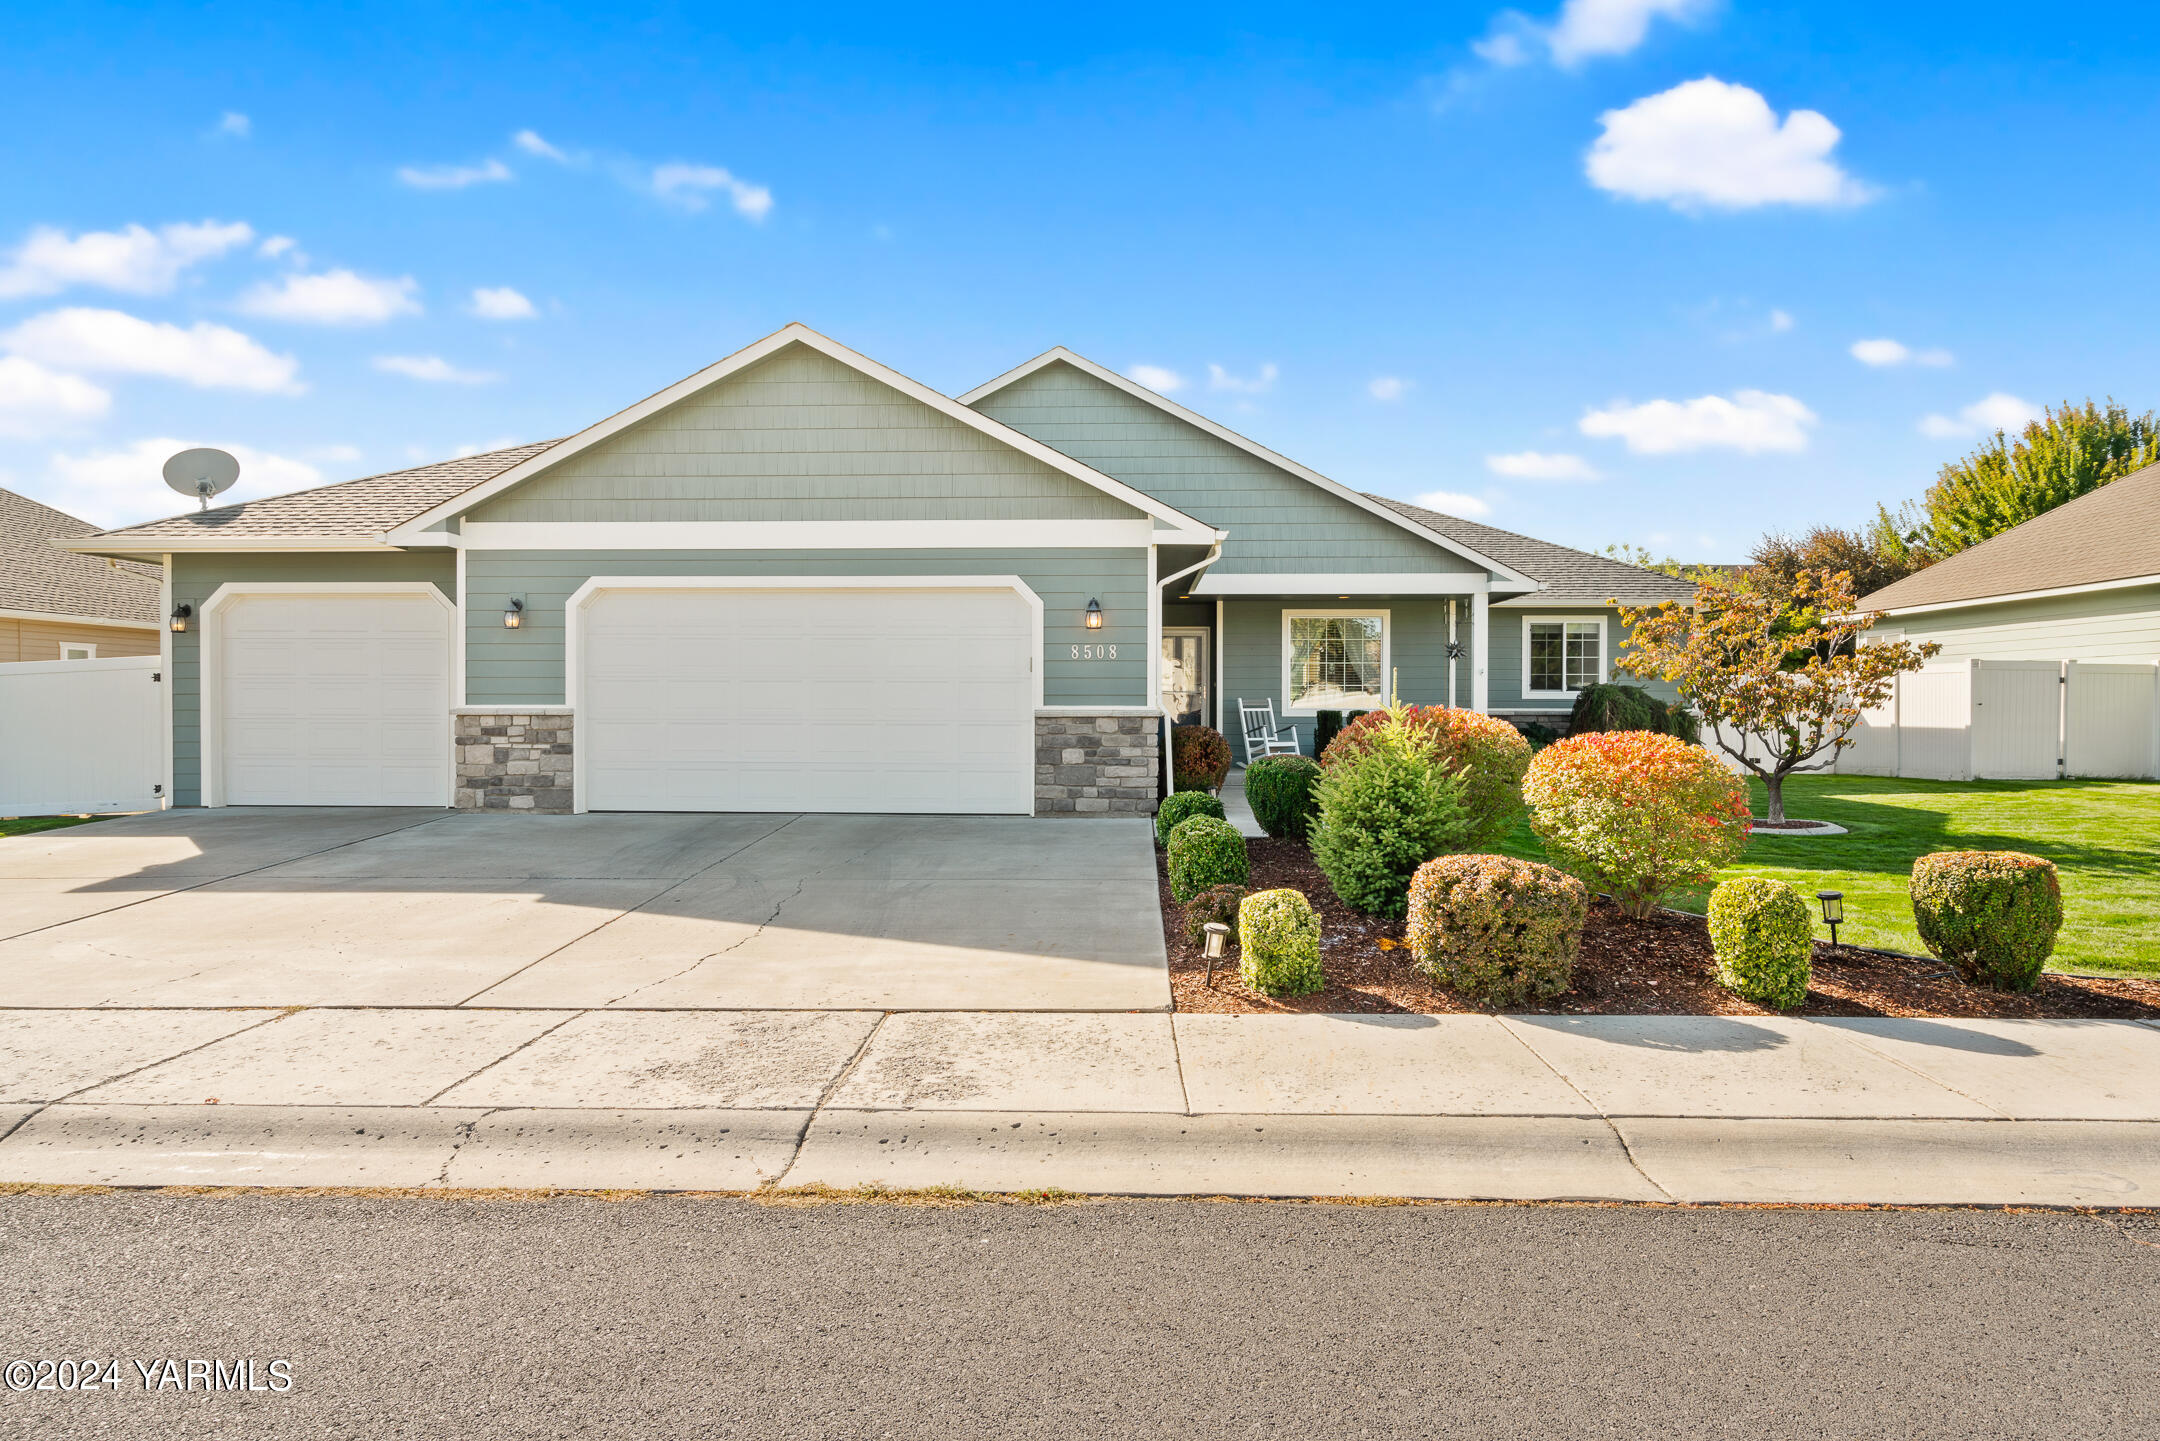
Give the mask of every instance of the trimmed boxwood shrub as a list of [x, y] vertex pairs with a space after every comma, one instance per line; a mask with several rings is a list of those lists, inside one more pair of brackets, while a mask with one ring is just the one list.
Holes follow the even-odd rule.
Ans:
[[1176, 792], [1160, 801], [1155, 819], [1155, 826], [1158, 843], [1166, 846], [1171, 832], [1179, 824], [1195, 815], [1205, 815], [1220, 819], [1225, 818], [1225, 810], [1219, 798], [1204, 791], [1193, 790]]
[[1182, 906], [1192, 900], [1201, 890], [1218, 885], [1244, 885], [1250, 877], [1249, 865], [1244, 838], [1226, 820], [1201, 814], [1182, 821], [1168, 834], [1166, 868], [1174, 899]]
[[1172, 769], [1175, 791], [1218, 791], [1226, 778], [1231, 762], [1230, 746], [1220, 733], [1209, 726], [1175, 726], [1172, 731]]
[[1182, 909], [1183, 934], [1188, 944], [1199, 945], [1204, 939], [1204, 927], [1211, 922], [1220, 922], [1236, 930], [1241, 902], [1249, 892], [1242, 886], [1231, 884], [1208, 886], [1196, 894]]
[[1365, 742], [1326, 767], [1315, 791], [1319, 814], [1311, 832], [1311, 853], [1336, 894], [1352, 908], [1379, 916], [1401, 917], [1405, 911], [1410, 880], [1418, 867], [1438, 854], [1462, 848], [1470, 826], [1460, 798], [1461, 782], [1431, 764], [1427, 747], [1408, 727], [1398, 721], [1369, 729]]
[[1548, 865], [1496, 855], [1458, 855], [1435, 858], [1418, 868], [1409, 889], [1407, 939], [1417, 969], [1465, 998], [1491, 1007], [1512, 1007], [1547, 1000], [1567, 990], [1588, 910], [1588, 891], [1579, 880]]
[[1910, 890], [1919, 935], [1932, 953], [1956, 967], [1970, 980], [2002, 990], [2028, 991], [2036, 985], [2064, 918], [2057, 868], [2045, 858], [2017, 852], [1958, 851], [1929, 854], [1914, 862]]
[[1804, 900], [1791, 884], [1770, 878], [1740, 877], [1719, 882], [1708, 899], [1707, 918], [1719, 982], [1746, 998], [1785, 1011], [1804, 1003], [1811, 973], [1813, 919]]
[[1305, 839], [1318, 809], [1314, 791], [1322, 772], [1321, 765], [1307, 756], [1266, 756], [1250, 764], [1245, 774], [1245, 795], [1258, 823], [1270, 837]]
[[1348, 724], [1321, 755], [1325, 767], [1364, 748], [1370, 736], [1393, 715], [1411, 730], [1426, 751], [1430, 763], [1460, 781], [1461, 799], [1470, 826], [1461, 846], [1472, 850], [1490, 847], [1507, 834], [1524, 811], [1521, 784], [1533, 754], [1532, 745], [1514, 725], [1497, 717], [1454, 707], [1405, 705], [1396, 712], [1372, 712]]
[[1244, 898], [1237, 913], [1241, 979], [1254, 990], [1269, 996], [1305, 995], [1322, 990], [1325, 984], [1320, 955], [1321, 926], [1319, 916], [1305, 896], [1294, 888], [1258, 892]]
[[1629, 917], [1645, 918], [1664, 896], [1682, 887], [1706, 883], [1714, 872], [1736, 861], [1745, 847], [1749, 826], [1746, 787], [1708, 750], [1671, 736], [1642, 732], [1574, 734], [1536, 753], [1523, 784], [1533, 828], [1553, 860], [1611, 896]]

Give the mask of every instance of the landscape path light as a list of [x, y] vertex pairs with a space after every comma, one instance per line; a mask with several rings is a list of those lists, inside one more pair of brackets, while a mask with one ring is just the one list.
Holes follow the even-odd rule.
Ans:
[[1205, 984], [1212, 987], [1212, 978], [1216, 962], [1224, 957], [1230, 928], [1223, 922], [1207, 922], [1204, 927], [1204, 953], [1207, 963]]
[[1837, 945], [1837, 930], [1843, 919], [1843, 897], [1841, 892], [1826, 890], [1815, 893], [1820, 904], [1823, 918], [1831, 932], [1830, 945]]

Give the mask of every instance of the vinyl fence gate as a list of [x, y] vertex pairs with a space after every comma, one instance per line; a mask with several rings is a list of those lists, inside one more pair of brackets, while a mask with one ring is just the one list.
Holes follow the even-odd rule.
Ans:
[[1932, 666], [1898, 678], [1888, 703], [1864, 715], [1851, 747], [1839, 753], [1835, 773], [1933, 779], [2160, 778], [2160, 663], [2132, 661], [2112, 662], [1976, 659], [1954, 665]]
[[0, 817], [156, 810], [164, 805], [164, 678], [161, 658], [154, 656], [0, 664]]

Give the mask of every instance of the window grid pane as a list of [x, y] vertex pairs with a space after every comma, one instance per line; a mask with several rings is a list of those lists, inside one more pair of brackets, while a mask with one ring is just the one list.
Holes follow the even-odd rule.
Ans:
[[1533, 623], [1531, 627], [1531, 648], [1529, 689], [1535, 691], [1556, 691], [1564, 689], [1563, 652], [1563, 627], [1558, 623]]
[[1291, 674], [1286, 706], [1297, 709], [1375, 704], [1384, 694], [1383, 657], [1384, 620], [1378, 615], [1351, 617], [1291, 617]]
[[1578, 690], [1597, 683], [1601, 666], [1600, 626], [1593, 622], [1572, 622], [1567, 625], [1566, 648], [1566, 689]]

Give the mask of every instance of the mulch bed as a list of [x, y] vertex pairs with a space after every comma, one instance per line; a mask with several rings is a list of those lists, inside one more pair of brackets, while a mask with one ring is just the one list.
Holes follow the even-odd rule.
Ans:
[[[1482, 1011], [1421, 976], [1399, 944], [1403, 923], [1377, 919], [1349, 909], [1337, 898], [1301, 843], [1260, 838], [1248, 842], [1253, 890], [1289, 887], [1303, 892], [1320, 913], [1326, 989], [1314, 995], [1273, 1000], [1247, 988], [1239, 979], [1235, 952], [1217, 965], [1212, 989], [1203, 982], [1206, 963], [1198, 947], [1184, 942], [1181, 910], [1173, 900], [1157, 853], [1159, 893], [1176, 1010], [1207, 1013], [1318, 1012], [1466, 1013]], [[2045, 976], [2031, 995], [2002, 994], [1968, 984], [1944, 963], [1816, 942], [1808, 999], [1795, 1015], [1975, 1018], [2160, 1019], [2160, 980]], [[1704, 919], [1670, 912], [1635, 923], [1602, 899], [1594, 901], [1569, 990], [1536, 1013], [1776, 1015], [1718, 985]]]

